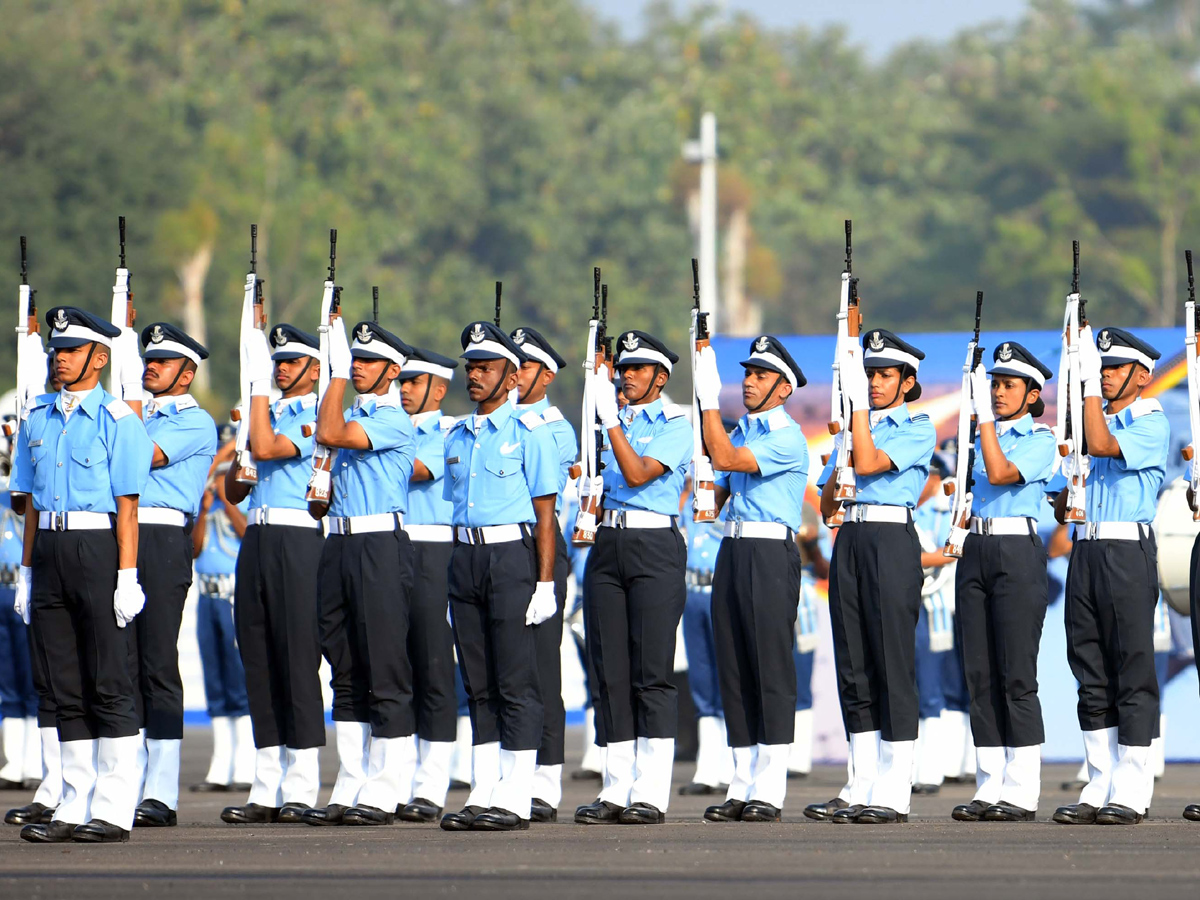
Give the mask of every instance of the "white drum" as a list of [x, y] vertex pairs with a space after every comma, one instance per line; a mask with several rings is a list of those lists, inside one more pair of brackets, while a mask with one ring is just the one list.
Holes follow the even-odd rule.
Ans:
[[1167, 602], [1175, 611], [1185, 616], [1190, 615], [1190, 562], [1193, 545], [1200, 530], [1200, 522], [1195, 521], [1186, 500], [1187, 480], [1181, 477], [1172, 482], [1161, 495], [1158, 501], [1154, 527], [1156, 538], [1160, 586]]

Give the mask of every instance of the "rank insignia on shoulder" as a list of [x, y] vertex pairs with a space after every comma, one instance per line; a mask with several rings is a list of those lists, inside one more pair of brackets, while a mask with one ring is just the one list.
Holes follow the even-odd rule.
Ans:
[[119, 420], [129, 415], [133, 415], [133, 410], [121, 399], [115, 398], [104, 406], [115, 420]]
[[545, 422], [539, 414], [533, 411], [529, 411], [520, 416], [519, 420], [525, 427], [531, 431], [545, 424]]
[[556, 407], [549, 407], [541, 412], [541, 416], [544, 421], [548, 423], [551, 422], [562, 421], [564, 418], [560, 410]]

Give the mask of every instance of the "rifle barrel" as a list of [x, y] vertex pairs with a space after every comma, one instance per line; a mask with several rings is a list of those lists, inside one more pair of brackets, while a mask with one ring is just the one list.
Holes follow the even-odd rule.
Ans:
[[[27, 241], [26, 236], [21, 235], [19, 240], [20, 248], [21, 280], [22, 285], [28, 285], [27, 274]], [[1190, 251], [1188, 251], [1188, 256], [1189, 274], [1190, 272]]]
[[372, 291], [373, 313], [373, 322], [378, 324], [379, 320], [379, 290], [378, 286], [373, 286]]
[[700, 307], [700, 290], [698, 268], [698, 260], [692, 257], [691, 262], [693, 278], [694, 296], [693, 294], [694, 306], [698, 310]]
[[501, 324], [502, 287], [502, 281], [495, 281], [495, 308], [494, 323], [499, 328]]
[[595, 266], [593, 270], [594, 282], [593, 307], [593, 318], [599, 320], [600, 316], [601, 271], [600, 266]]
[[119, 216], [119, 244], [120, 268], [126, 268], [126, 255], [125, 251], [126, 235], [126, 221], [124, 216]]
[[250, 270], [252, 274], [256, 272], [257, 244], [257, 235], [258, 229], [256, 223], [251, 223], [250, 227], [251, 243], [251, 253]]
[[852, 272], [852, 220], [848, 219], [845, 222], [846, 248], [845, 271], [848, 273]]
[[[1189, 298], [1194, 302], [1195, 298], [1195, 288], [1193, 270], [1193, 255], [1191, 250], [1185, 250], [1185, 257], [1188, 275]], [[24, 248], [24, 239], [22, 236], [22, 248]]]
[[336, 260], [336, 252], [337, 232], [337, 228], [330, 228], [330, 246], [329, 280], [335, 282]]
[[975, 310], [975, 317], [974, 332], [975, 342], [978, 343], [981, 327], [981, 314], [983, 302], [983, 291], [977, 291]]
[[1073, 240], [1072, 244], [1073, 250], [1073, 266], [1072, 293], [1079, 294], [1080, 251], [1080, 245], [1078, 240]]

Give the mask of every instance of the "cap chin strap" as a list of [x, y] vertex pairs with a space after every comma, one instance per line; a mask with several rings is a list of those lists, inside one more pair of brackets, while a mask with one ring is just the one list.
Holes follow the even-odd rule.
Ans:
[[427, 381], [425, 390], [420, 402], [414, 414], [415, 415], [419, 414], [425, 411], [425, 406], [429, 398], [431, 391], [433, 375], [431, 374], [426, 374]]
[[186, 367], [186, 358], [180, 356], [181, 363], [176, 375], [166, 389], [155, 394], [155, 397], [166, 395], [171, 392], [181, 377]]
[[648, 387], [644, 393], [636, 399], [627, 397], [630, 406], [640, 405], [654, 388], [657, 377], [663, 366], [659, 363], [655, 363], [655, 370]]
[[386, 376], [391, 364], [389, 360], [381, 360], [387, 364], [383, 368], [380, 374], [373, 383], [369, 389], [361, 393], [365, 395], [373, 394], [380, 383]]
[[88, 372], [88, 368], [93, 357], [98, 342], [92, 341], [89, 346], [89, 350], [82, 367], [79, 377], [72, 381], [64, 384], [64, 388], [68, 390], [72, 389], [75, 384], [77, 384], [85, 378]]
[[307, 356], [305, 365], [291, 382], [285, 387], [281, 386], [281, 390], [284, 394], [293, 389], [306, 374], [314, 361], [315, 357]]
[[1116, 398], [1122, 397], [1131, 380], [1134, 373], [1137, 367], [1141, 363], [1133, 362], [1131, 363], [1129, 372], [1117, 393]]
[[537, 372], [532, 381], [530, 389], [526, 392], [525, 396], [521, 396], [518, 390], [518, 402], [523, 404], [527, 402], [526, 399], [530, 393], [532, 393], [535, 388], [540, 375], [547, 369], [544, 363], [539, 361]]
[[761, 402], [753, 407], [747, 407], [747, 411], [752, 414], [757, 413], [770, 399], [777, 388], [784, 379], [784, 375], [779, 374], [775, 381]]
[[1032, 389], [1030, 378], [1022, 378], [1025, 388], [1022, 401], [1016, 412], [1003, 416], [996, 416], [997, 421], [1007, 421], [1018, 418], [1028, 411], [1029, 399], [1029, 395]]
[[480, 405], [486, 404], [492, 401], [493, 399], [502, 388], [509, 374], [509, 368], [512, 364], [510, 360], [505, 359], [505, 366], [501, 377], [498, 381], [496, 385], [486, 398], [480, 401]]

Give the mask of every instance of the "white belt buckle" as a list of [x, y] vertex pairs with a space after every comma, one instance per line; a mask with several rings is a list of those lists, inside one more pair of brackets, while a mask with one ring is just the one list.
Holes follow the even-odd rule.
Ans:
[[620, 528], [626, 528], [626, 511], [622, 509], [623, 510], [614, 510], [613, 513], [614, 518], [613, 527]]
[[50, 530], [57, 531], [67, 531], [67, 512], [51, 512], [51, 526]]
[[1100, 523], [1094, 522], [1087, 522], [1085, 525], [1085, 539], [1090, 540], [1094, 540], [1098, 538], [1099, 528]]

